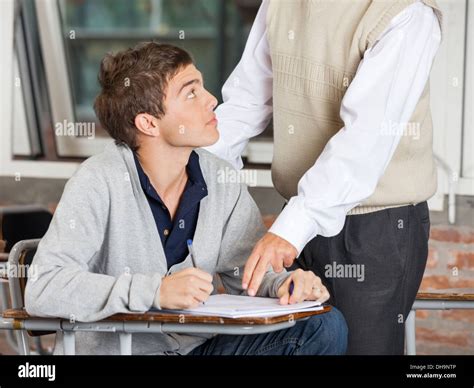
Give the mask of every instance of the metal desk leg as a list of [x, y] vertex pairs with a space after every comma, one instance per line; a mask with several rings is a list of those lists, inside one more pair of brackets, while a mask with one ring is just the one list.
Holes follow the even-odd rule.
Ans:
[[416, 336], [415, 332], [416, 328], [415, 323], [416, 314], [416, 310], [411, 310], [406, 320], [405, 327], [406, 345], [406, 349], [407, 355], [416, 355]]
[[30, 355], [29, 344], [27, 336], [25, 330], [16, 330], [16, 341], [18, 346], [18, 350], [20, 355]]
[[19, 354], [19, 349], [17, 343], [17, 341], [15, 337], [15, 333], [11, 330], [7, 330], [5, 336], [6, 334], [6, 339], [8, 344], [15, 352]]
[[119, 332], [120, 350], [120, 354], [123, 355], [131, 355], [132, 353], [132, 335], [131, 333], [127, 333], [121, 332], [120, 334]]
[[[1, 310], [5, 310], [10, 307], [9, 299], [8, 286], [8, 282], [0, 279], [0, 302]], [[6, 339], [8, 344], [16, 353], [20, 353], [20, 351], [16, 341], [15, 334], [13, 330], [7, 330], [5, 336], [6, 334]], [[0, 268], [1, 270], [1, 265]]]
[[34, 337], [34, 343], [38, 354], [41, 355], [51, 355], [51, 352], [44, 348], [42, 343], [41, 341], [41, 337]]
[[75, 333], [72, 331], [64, 331], [63, 334], [63, 340], [64, 354], [67, 355], [75, 355]]

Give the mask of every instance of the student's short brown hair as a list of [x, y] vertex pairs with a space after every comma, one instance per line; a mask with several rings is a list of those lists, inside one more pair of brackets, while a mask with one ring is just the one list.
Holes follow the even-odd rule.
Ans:
[[101, 87], [100, 94], [95, 98], [94, 109], [101, 124], [104, 128], [117, 143], [127, 145], [134, 151], [138, 150], [137, 137], [137, 130], [134, 122], [137, 115], [141, 113], [147, 113], [160, 119], [165, 113], [164, 100], [168, 81], [182, 69], [188, 65], [192, 64], [193, 60], [189, 53], [178, 47], [167, 44], [161, 44], [153, 42], [147, 42], [114, 54], [109, 53], [102, 60], [98, 76], [98, 80]]

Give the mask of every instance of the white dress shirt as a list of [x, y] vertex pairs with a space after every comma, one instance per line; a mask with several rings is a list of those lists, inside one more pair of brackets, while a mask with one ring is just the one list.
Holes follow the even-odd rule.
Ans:
[[[343, 227], [347, 213], [372, 194], [390, 161], [403, 133], [398, 129], [387, 135], [380, 123], [389, 123], [399, 129], [409, 121], [427, 82], [435, 55], [441, 42], [441, 34], [439, 22], [433, 10], [420, 1], [409, 6], [394, 18], [372, 48], [366, 51], [353, 80], [346, 92], [341, 104], [340, 116], [345, 126], [329, 141], [317, 161], [303, 176], [299, 182], [297, 196], [292, 197], [269, 231], [291, 243], [300, 252], [307, 243], [317, 235], [329, 237], [338, 234]], [[249, 139], [262, 133], [272, 117], [272, 70], [270, 52], [266, 34], [266, 16], [269, 0], [264, 0], [254, 22], [241, 60], [223, 87], [222, 91], [224, 103], [216, 109], [220, 139], [216, 144], [206, 148], [239, 169], [243, 167], [241, 155], [248, 143]]]

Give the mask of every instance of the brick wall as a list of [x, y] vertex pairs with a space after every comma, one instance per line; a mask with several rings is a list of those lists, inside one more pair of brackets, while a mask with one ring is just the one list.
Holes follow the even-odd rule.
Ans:
[[[435, 225], [431, 227], [429, 246], [429, 253], [427, 266], [420, 290], [427, 290], [451, 288], [474, 288], [474, 228], [467, 226], [455, 226]], [[428, 311], [417, 311], [416, 319], [417, 351], [420, 354], [474, 354], [474, 310], [436, 310]]]

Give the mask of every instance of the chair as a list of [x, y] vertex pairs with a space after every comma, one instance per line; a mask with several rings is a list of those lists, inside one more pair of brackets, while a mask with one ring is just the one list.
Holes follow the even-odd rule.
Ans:
[[[0, 254], [0, 298], [1, 304], [5, 310], [10, 306], [8, 293], [7, 272], [7, 264], [9, 253], [12, 248], [18, 241], [30, 239], [42, 238], [48, 229], [52, 218], [51, 212], [47, 209], [39, 205], [20, 205], [16, 206], [0, 207], [0, 217], [1, 221], [0, 225], [1, 239], [6, 241], [5, 252]], [[18, 347], [11, 332], [7, 332], [7, 342], [12, 348], [18, 351]], [[35, 338], [35, 344], [40, 354], [49, 354], [44, 349], [39, 338]], [[35, 252], [31, 251], [25, 259], [27, 264], [31, 262]]]
[[407, 355], [416, 355], [416, 310], [438, 310], [461, 309], [474, 309], [474, 289], [446, 289], [427, 292], [419, 292], [405, 323], [406, 343], [406, 351]]

